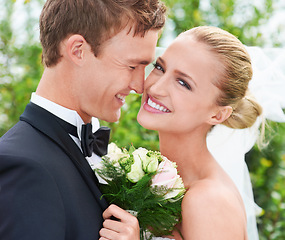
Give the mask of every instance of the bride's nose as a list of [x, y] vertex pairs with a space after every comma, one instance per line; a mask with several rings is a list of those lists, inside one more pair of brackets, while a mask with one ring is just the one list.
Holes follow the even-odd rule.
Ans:
[[[164, 75], [162, 76], [157, 76], [153, 78], [155, 79], [151, 79], [151, 83], [149, 86], [149, 91], [151, 95], [155, 95], [166, 96], [168, 95], [168, 91], [169, 85], [167, 77]], [[147, 81], [150, 80], [150, 79], [147, 79]], [[151, 77], [150, 75], [149, 78]]]

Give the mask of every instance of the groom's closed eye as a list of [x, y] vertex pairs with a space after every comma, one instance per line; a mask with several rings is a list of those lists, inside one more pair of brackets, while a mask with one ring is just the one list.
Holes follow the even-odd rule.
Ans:
[[129, 65], [129, 66], [144, 65], [146, 66], [150, 64], [152, 61], [144, 60], [130, 59], [127, 60], [127, 61]]

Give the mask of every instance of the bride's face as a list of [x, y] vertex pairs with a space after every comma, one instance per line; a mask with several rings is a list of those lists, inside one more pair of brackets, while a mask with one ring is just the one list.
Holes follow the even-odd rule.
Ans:
[[213, 123], [213, 119], [218, 110], [218, 106], [216, 104], [216, 100], [220, 90], [213, 84], [215, 78], [217, 78], [219, 73], [223, 68], [217, 57], [209, 50], [205, 44], [199, 43], [188, 36], [179, 36], [170, 46], [161, 57], [158, 58], [154, 69], [145, 81], [145, 88], [142, 99], [142, 105], [138, 115], [138, 122], [144, 127], [148, 129], [178, 133], [181, 132], [188, 132], [201, 127], [209, 129]]

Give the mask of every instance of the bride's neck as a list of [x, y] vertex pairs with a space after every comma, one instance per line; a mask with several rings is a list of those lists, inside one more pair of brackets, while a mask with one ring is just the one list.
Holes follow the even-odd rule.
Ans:
[[159, 133], [160, 146], [160, 150], [162, 154], [172, 161], [177, 162], [178, 170], [184, 182], [190, 183], [203, 177], [209, 163], [213, 159], [207, 147], [206, 140], [206, 135], [199, 135], [195, 136], [190, 134], [177, 134], [163, 133]]
[[207, 150], [206, 139], [206, 134], [202, 135], [203, 134], [189, 134], [177, 133], [159, 132], [160, 151], [168, 157], [172, 157], [174, 159], [185, 156], [189, 159], [195, 158], [195, 154], [196, 155], [200, 154]]

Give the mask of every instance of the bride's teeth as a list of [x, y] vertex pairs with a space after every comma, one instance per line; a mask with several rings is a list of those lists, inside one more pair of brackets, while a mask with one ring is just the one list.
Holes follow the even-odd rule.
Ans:
[[159, 105], [159, 104], [154, 103], [149, 97], [147, 103], [147, 104], [153, 108], [164, 112], [169, 112], [169, 110], [164, 107]]

